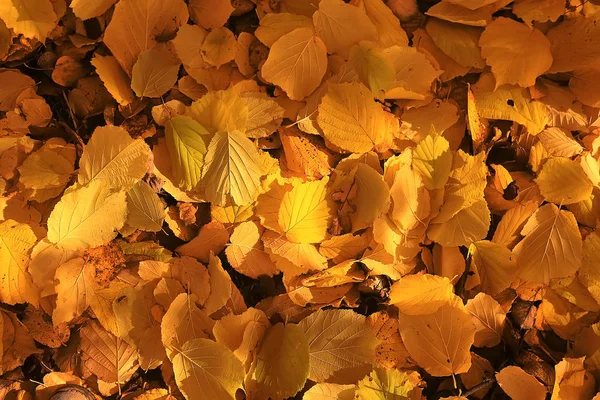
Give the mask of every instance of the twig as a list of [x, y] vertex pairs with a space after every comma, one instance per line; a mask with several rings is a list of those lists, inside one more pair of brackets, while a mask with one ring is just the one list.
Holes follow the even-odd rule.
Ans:
[[491, 385], [496, 382], [496, 379], [493, 377], [489, 378], [485, 378], [483, 381], [476, 385], [471, 388], [467, 391], [462, 394], [463, 397], [467, 397], [486, 387], [487, 386]]
[[456, 295], [457, 295], [462, 298], [464, 292], [467, 279], [468, 279], [471, 267], [472, 258], [469, 253], [469, 255], [466, 261], [465, 270], [456, 285], [456, 289], [455, 291]]

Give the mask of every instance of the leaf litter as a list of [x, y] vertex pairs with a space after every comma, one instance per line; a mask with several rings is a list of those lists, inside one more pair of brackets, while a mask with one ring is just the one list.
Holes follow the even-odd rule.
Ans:
[[600, 53], [599, 6], [590, 1], [474, 0], [417, 1], [413, 0], [100, 0], [4, 0], [0, 5], [0, 388], [2, 398], [105, 398], [135, 400], [183, 399], [341, 399], [598, 399], [600, 333], [600, 238], [595, 230], [600, 218]]

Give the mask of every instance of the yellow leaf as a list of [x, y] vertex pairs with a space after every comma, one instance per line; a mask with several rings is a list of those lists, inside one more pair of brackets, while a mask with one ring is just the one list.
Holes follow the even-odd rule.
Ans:
[[71, 2], [70, 7], [72, 8], [75, 15], [82, 20], [85, 20], [100, 16], [106, 12], [110, 7], [116, 3], [116, 0], [75, 0]]
[[100, 379], [107, 382], [124, 384], [128, 381], [138, 368], [137, 353], [133, 347], [124, 341], [107, 331], [95, 320], [89, 320], [80, 330], [81, 340], [79, 349], [84, 370], [95, 375]]
[[474, 346], [479, 347], [493, 347], [501, 342], [506, 317], [506, 313], [497, 301], [489, 295], [484, 293], [480, 293], [468, 301], [466, 307], [467, 311], [474, 317], [473, 319], [476, 329], [474, 341]]
[[279, 270], [270, 259], [268, 254], [264, 251], [262, 243], [260, 239], [263, 230], [255, 221], [247, 221], [240, 224], [235, 228], [231, 236], [230, 243], [225, 252], [228, 260], [233, 268], [239, 272], [254, 279], [258, 279], [262, 275], [272, 276], [278, 274]]
[[427, 10], [426, 15], [448, 21], [465, 25], [483, 27], [487, 26], [492, 21], [492, 14], [497, 8], [492, 4], [472, 10], [459, 4], [447, 1], [444, 1], [436, 4]]
[[413, 157], [413, 166], [422, 176], [424, 185], [428, 190], [439, 189], [443, 188], [447, 181], [451, 171], [452, 161], [452, 154], [449, 150], [449, 144], [447, 140], [438, 134], [429, 135], [420, 142], [414, 150]]
[[138, 97], [147, 97], [156, 98], [161, 96], [171, 89], [176, 84], [180, 63], [178, 59], [171, 53], [165, 45], [161, 45], [142, 51], [138, 56], [137, 60], [132, 69], [132, 75], [131, 86]]
[[344, 83], [340, 84], [329, 84], [327, 93], [321, 102], [318, 108], [319, 113], [317, 119], [319, 125], [323, 131], [323, 136], [334, 145], [349, 152], [364, 153], [391, 140], [392, 134], [397, 128], [397, 120], [393, 120], [395, 125], [388, 125], [388, 117], [386, 112], [381, 108], [380, 104], [374, 101], [371, 93], [365, 86], [359, 83]]
[[196, 296], [183, 293], [177, 296], [173, 301], [162, 319], [161, 326], [161, 332], [162, 342], [166, 350], [168, 357], [172, 360], [182, 349], [185, 343], [193, 339], [200, 338], [208, 338], [212, 333], [214, 322], [195, 303]]
[[226, 346], [204, 338], [193, 338], [185, 343], [172, 357], [174, 375], [178, 386], [187, 399], [204, 398], [218, 400], [235, 400], [235, 393], [242, 385], [244, 378], [244, 369], [242, 364]]
[[343, 385], [331, 383], [318, 383], [305, 392], [303, 398], [305, 400], [352, 400], [356, 398], [354, 396], [355, 392], [355, 385]]
[[148, 146], [142, 139], [132, 139], [124, 128], [113, 126], [97, 127], [85, 148], [79, 163], [80, 169], [78, 179], [79, 184], [86, 185], [93, 181], [104, 181], [109, 188], [131, 187], [145, 175], [149, 166], [150, 151]]
[[356, 188], [356, 194], [347, 200], [354, 209], [350, 216], [352, 224], [352, 229], [354, 232], [368, 227], [372, 225], [373, 221], [388, 211], [390, 204], [390, 191], [381, 174], [366, 164], [360, 164], [357, 165], [353, 175], [353, 184]]
[[166, 210], [163, 203], [153, 189], [147, 183], [140, 181], [135, 185], [126, 193], [126, 197], [128, 206], [128, 212], [126, 224], [134, 228], [146, 231], [157, 232], [161, 230], [163, 222], [166, 216]]
[[301, 321], [299, 325], [308, 341], [310, 360], [310, 368], [309, 379], [318, 382], [350, 383], [354, 381], [353, 376], [363, 376], [356, 370], [360, 368], [363, 373], [370, 369], [375, 356], [375, 349], [380, 342], [371, 331], [365, 317], [350, 310], [319, 310]]
[[[205, 311], [210, 315], [224, 308], [230, 309], [236, 305], [235, 303], [236, 297], [241, 298], [241, 294], [237, 288], [233, 283], [229, 274], [225, 271], [219, 258], [211, 254], [207, 269], [210, 276], [210, 294], [203, 305]], [[245, 311], [246, 307], [242, 298], [241, 311]]]
[[563, 157], [549, 158], [543, 165], [536, 181], [545, 200], [551, 202], [561, 205], [571, 204], [579, 202], [587, 199], [591, 197], [593, 187], [592, 183], [587, 177], [583, 167], [579, 163]]
[[399, 168], [390, 191], [391, 198], [393, 203], [390, 218], [395, 222], [399, 229], [406, 231], [414, 229], [428, 217], [430, 212], [430, 198], [429, 193], [424, 185], [421, 175], [407, 165], [404, 165]]
[[389, 302], [399, 308], [401, 313], [408, 315], [416, 315], [431, 314], [435, 312], [443, 306], [452, 302], [454, 298], [453, 286], [450, 280], [446, 278], [428, 274], [421, 275], [408, 275], [393, 284], [390, 289]]
[[594, 63], [599, 59], [600, 53], [600, 43], [596, 39], [600, 31], [600, 26], [598, 23], [600, 16], [597, 12], [587, 16], [578, 15], [566, 19], [549, 30], [546, 35], [550, 42], [553, 59], [553, 63], [549, 73], [568, 72]]
[[184, 190], [196, 190], [201, 180], [201, 173], [204, 161], [204, 157], [207, 151], [205, 142], [209, 137], [209, 132], [200, 124], [189, 117], [185, 116], [177, 116], [167, 121], [165, 125], [166, 146], [170, 155], [172, 170], [177, 186]]
[[418, 386], [421, 380], [418, 372], [414, 371], [401, 371], [397, 369], [386, 369], [376, 368], [370, 375], [365, 377], [357, 383], [356, 392], [356, 398], [363, 400], [409, 399], [417, 398], [421, 397], [421, 390]]
[[527, 220], [538, 208], [539, 204], [535, 201], [530, 201], [522, 204], [518, 204], [513, 208], [507, 211], [496, 228], [492, 241], [512, 249], [522, 237], [521, 237], [520, 233]]
[[320, 254], [314, 245], [307, 243], [293, 243], [287, 240], [283, 235], [267, 230], [262, 237], [265, 248], [270, 255], [271, 259], [276, 263], [277, 267], [287, 274], [298, 275], [315, 270], [323, 270], [327, 268], [327, 259]]
[[256, 355], [246, 382], [246, 390], [250, 398], [280, 400], [293, 396], [302, 389], [309, 375], [309, 351], [308, 340], [299, 325], [278, 323], [269, 329], [262, 340]]
[[212, 0], [190, 0], [189, 4], [190, 14], [192, 20], [206, 29], [222, 27], [226, 23], [232, 13], [236, 9], [232, 6], [230, 1]]
[[430, 239], [444, 246], [466, 246], [478, 240], [483, 239], [487, 235], [490, 225], [491, 218], [489, 209], [485, 200], [481, 200], [460, 211], [447, 221], [442, 223], [429, 224], [427, 235]]
[[583, 147], [569, 134], [565, 133], [562, 129], [554, 127], [549, 127], [543, 131], [537, 136], [541, 143], [551, 156], [558, 157], [572, 157], [578, 155], [583, 151]]
[[250, 308], [243, 313], [239, 315], [230, 314], [217, 321], [214, 327], [213, 332], [217, 343], [223, 344], [228, 347], [243, 364], [249, 366], [256, 349], [265, 332], [272, 325], [263, 311], [254, 308]]
[[13, 305], [13, 304], [29, 302], [37, 307], [39, 303], [39, 295], [40, 291], [33, 281], [28, 268], [30, 261], [30, 254], [32, 249], [37, 241], [37, 238], [30, 226], [19, 223], [13, 220], [5, 220], [0, 225], [0, 263], [3, 278], [0, 285], [0, 300], [5, 303]]
[[491, 295], [495, 295], [509, 287], [513, 280], [517, 267], [516, 257], [511, 252], [505, 245], [484, 240], [474, 242], [470, 245], [469, 250], [472, 258], [472, 262], [480, 277], [481, 281], [481, 290]]
[[288, 169], [292, 171], [319, 179], [330, 174], [331, 167], [335, 164], [333, 155], [316, 136], [302, 133], [296, 126], [291, 128], [283, 128], [279, 130], [279, 135], [285, 155], [285, 164]]
[[189, 242], [181, 246], [176, 249], [177, 253], [196, 258], [202, 262], [208, 262], [211, 251], [216, 254], [220, 253], [222, 251], [229, 240], [229, 231], [220, 222], [214, 221], [202, 226], [197, 236]]
[[106, 88], [113, 97], [120, 105], [125, 106], [134, 101], [135, 97], [131, 87], [130, 79], [120, 65], [115, 57], [111, 56], [101, 56], [96, 53], [90, 62], [95, 68], [98, 75]]
[[48, 219], [48, 240], [61, 248], [68, 250], [81, 250], [106, 244], [117, 236], [117, 230], [121, 229], [125, 223], [127, 212], [126, 196], [124, 191], [112, 193], [99, 179], [84, 187], [73, 190], [65, 194], [53, 209]]
[[339, 236], [334, 236], [321, 242], [319, 248], [319, 253], [325, 257], [332, 260], [336, 264], [338, 264], [345, 260], [357, 258], [368, 246], [368, 242], [365, 236], [363, 235], [344, 234]]
[[388, 47], [396, 45], [405, 47], [408, 46], [408, 38], [406, 33], [398, 23], [398, 19], [394, 14], [388, 5], [381, 0], [354, 0], [350, 3], [359, 7], [364, 7], [365, 12], [376, 28], [378, 32], [378, 41], [383, 47]]
[[138, 349], [139, 357], [140, 367], [146, 370], [158, 367], [166, 357], [165, 349], [162, 345], [160, 323], [155, 320], [151, 312], [152, 307], [156, 304], [153, 293], [155, 285], [152, 283], [148, 283], [139, 288], [128, 288], [122, 291], [112, 304], [112, 308], [114, 312], [119, 332], [119, 336]]
[[97, 278], [103, 273], [100, 258], [104, 256], [104, 249], [100, 248], [97, 256], [92, 257], [88, 254], [86, 258], [78, 257], [66, 262], [56, 269], [55, 278], [58, 282], [55, 288], [57, 294], [56, 306], [52, 315], [54, 326], [58, 326], [63, 323], [67, 323], [80, 316], [90, 307], [101, 324], [106, 330], [114, 334], [118, 334], [117, 322], [112, 307], [113, 300], [118, 296], [121, 291], [130, 286], [117, 280], [103, 287]]
[[593, 232], [587, 236], [583, 242], [583, 250], [582, 265], [578, 273], [578, 278], [587, 288], [594, 299], [598, 302], [600, 301], [600, 271], [597, 266], [600, 261], [600, 236], [597, 232]]
[[212, 91], [208, 93], [189, 107], [187, 114], [212, 133], [220, 131], [231, 131], [236, 130], [245, 131], [248, 123], [249, 112], [248, 107], [240, 96], [232, 90], [226, 90], [224, 91]]
[[[35, 191], [40, 190], [57, 188], [61, 190], [65, 187], [68, 182], [73, 171], [73, 163], [57, 152], [45, 146], [39, 150], [29, 155], [24, 161], [18, 169], [20, 175], [18, 180], [26, 188]], [[34, 199], [39, 197], [33, 196]]]
[[204, 60], [208, 63], [218, 68], [222, 65], [225, 64], [234, 59], [237, 49], [237, 42], [232, 32], [228, 29], [224, 27], [219, 27], [212, 30], [206, 37], [201, 47], [201, 52]]
[[[32, 78], [14, 69], [2, 69], [0, 72], [0, 83], [4, 89], [0, 93], [0, 111], [11, 111], [15, 108], [18, 98], [23, 91], [34, 86], [35, 82]], [[5, 2], [4, 4], [9, 4]]]
[[402, 116], [402, 120], [400, 128], [401, 132], [413, 141], [418, 143], [425, 138], [430, 131], [434, 131], [439, 134], [441, 134], [455, 124], [459, 119], [460, 113], [457, 106], [448, 101], [435, 100], [424, 107], [412, 108], [406, 111]]
[[533, 282], [549, 283], [550, 279], [572, 275], [580, 268], [582, 261], [582, 239], [575, 218], [571, 212], [559, 209], [553, 204], [546, 204], [538, 209], [529, 219], [520, 234], [526, 237], [518, 243], [513, 250], [519, 267], [517, 275], [526, 281]]
[[274, 100], [270, 98], [264, 93], [244, 93], [241, 98], [248, 108], [248, 119], [244, 130], [247, 136], [251, 138], [261, 138], [269, 136], [276, 131], [284, 117], [285, 110]]
[[459, 150], [453, 158], [453, 165], [452, 170], [444, 190], [444, 202], [441, 207], [438, 214], [432, 219], [431, 223], [442, 223], [446, 222], [456, 215], [459, 211], [463, 210], [484, 199], [484, 193], [488, 171], [487, 165], [485, 163], [485, 156], [483, 152], [475, 156], [471, 156]]
[[313, 28], [312, 20], [306, 16], [281, 12], [282, 13], [269, 13], [260, 19], [260, 24], [255, 33], [256, 37], [264, 44], [268, 47], [270, 47], [280, 38], [298, 28]]
[[331, 220], [330, 209], [330, 198], [327, 192], [327, 187], [328, 179], [325, 178], [321, 180], [312, 182], [300, 183], [293, 186], [292, 190], [284, 194], [279, 211], [278, 220], [279, 225], [286, 236], [290, 241], [298, 243], [318, 243], [325, 239], [328, 226]]
[[217, 132], [213, 137], [209, 145], [206, 156], [204, 168], [202, 172], [202, 178], [206, 200], [221, 206], [232, 203], [236, 205], [245, 205], [254, 201], [257, 195], [262, 175], [260, 155], [254, 143], [239, 131]]
[[81, 255], [81, 252], [74, 252], [61, 249], [49, 242], [46, 237], [36, 244], [31, 253], [31, 262], [28, 267], [28, 269], [33, 279], [34, 284], [41, 289], [41, 297], [43, 297], [55, 294], [55, 286], [54, 282], [56, 269], [61, 265], [72, 259]]
[[223, 224], [231, 224], [236, 223], [243, 222], [251, 218], [254, 214], [253, 205], [243, 206], [234, 206], [222, 207], [214, 205], [211, 205], [211, 215], [212, 219]]
[[471, 316], [466, 310], [460, 299], [456, 298], [451, 304], [446, 304], [432, 314], [411, 316], [411, 315], [400, 314], [399, 319], [400, 332], [404, 343], [412, 358], [432, 376], [448, 376], [467, 372], [471, 365], [471, 359], [470, 348], [473, 344], [476, 329]]
[[429, 19], [425, 27], [427, 32], [438, 47], [447, 55], [459, 64], [466, 67], [484, 68], [486, 64], [482, 57], [480, 48], [478, 44], [482, 33], [483, 29], [476, 27], [456, 24], [436, 19]]
[[527, 24], [532, 25], [533, 21], [541, 22], [545, 22], [549, 21], [554, 22], [564, 13], [565, 5], [561, 0], [545, 0], [541, 1], [533, 0], [515, 0], [513, 7], [513, 13], [527, 23]]
[[[342, 55], [346, 55], [351, 46], [363, 40], [369, 40], [374, 41], [377, 37], [377, 29], [366, 14], [359, 8], [352, 5], [346, 4], [341, 0], [321, 0], [319, 3], [319, 8], [313, 15], [313, 21], [316, 31], [326, 45], [328, 53], [332, 54], [337, 53]], [[352, 29], [345, 29], [345, 27], [352, 27]]]
[[423, 100], [431, 93], [430, 90], [432, 84], [435, 79], [442, 74], [424, 54], [412, 47], [406, 47], [394, 46], [384, 50], [392, 61], [396, 70], [395, 81], [392, 88], [386, 92], [385, 97], [392, 99], [402, 99]]
[[591, 398], [595, 393], [595, 380], [593, 376], [590, 372], [586, 371], [583, 364], [585, 357], [577, 358], [569, 358], [565, 357], [562, 361], [555, 365], [555, 377], [554, 386], [552, 392], [552, 400], [567, 400], [573, 398], [584, 399]]
[[600, 61], [596, 61], [593, 65], [578, 68], [573, 72], [570, 80], [569, 81], [569, 87], [576, 96], [579, 101], [584, 104], [592, 107], [596, 107], [600, 106], [600, 97], [598, 94], [598, 80], [600, 76]]
[[505, 393], [515, 400], [542, 400], [546, 398], [547, 391], [542, 383], [519, 367], [515, 366], [509, 366], [496, 373], [496, 380]]
[[392, 62], [387, 56], [383, 49], [379, 48], [375, 43], [367, 41], [361, 41], [350, 49], [348, 62], [356, 72], [362, 83], [370, 89], [374, 97], [381, 97], [387, 90], [391, 88], [395, 80], [396, 71]]
[[494, 90], [495, 86], [495, 82], [492, 74], [482, 74], [478, 83], [472, 86], [473, 93], [478, 111], [482, 118], [511, 120], [527, 127], [529, 133], [533, 135], [537, 134], [543, 130], [549, 121], [548, 111], [545, 105], [539, 101], [530, 99], [529, 95], [527, 90], [516, 86], [507, 85]]
[[265, 80], [281, 87], [291, 100], [301, 100], [312, 93], [320, 84], [327, 68], [327, 51], [323, 42], [310, 28], [297, 28], [278, 39], [272, 46], [267, 59], [261, 68], [262, 75]]
[[125, 0], [117, 3], [111, 20], [106, 29], [104, 36], [104, 42], [111, 51], [125, 72], [130, 75], [133, 67], [141, 52], [154, 47], [158, 42], [157, 38], [173, 36], [179, 27], [189, 19], [188, 9], [183, 0]]
[[[523, 87], [534, 86], [537, 77], [545, 73], [552, 66], [552, 55], [550, 51], [550, 43], [543, 33], [537, 29], [529, 27], [524, 24], [505, 17], [496, 18], [482, 33], [479, 43], [482, 55], [490, 66], [496, 80], [496, 89], [504, 84], [515, 84]], [[530, 51], [533, 47], [537, 51]]]
[[8, 28], [12, 28], [16, 34], [22, 34], [27, 38], [35, 38], [43, 42], [57, 24], [58, 18], [53, 8], [52, 2], [48, 0], [41, 0], [34, 3], [27, 0], [7, 0], [0, 3], [0, 15], [2, 15], [2, 19]]
[[[472, 68], [462, 66], [450, 57], [439, 48], [428, 33], [423, 28], [419, 28], [414, 33], [414, 40], [419, 43], [418, 51], [423, 54], [430, 64], [437, 67], [443, 71], [437, 71], [441, 81], [445, 82], [459, 76], [465, 75]], [[446, 4], [446, 2], [441, 2], [437, 5]]]

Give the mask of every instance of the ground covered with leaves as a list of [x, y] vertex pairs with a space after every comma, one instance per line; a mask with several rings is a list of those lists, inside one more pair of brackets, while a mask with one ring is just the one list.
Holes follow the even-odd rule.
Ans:
[[230, 0], [0, 0], [0, 396], [4, 399], [52, 399], [329, 400], [445, 399], [596, 400], [600, 375], [600, 234], [595, 231], [600, 215], [600, 3], [589, 0]]

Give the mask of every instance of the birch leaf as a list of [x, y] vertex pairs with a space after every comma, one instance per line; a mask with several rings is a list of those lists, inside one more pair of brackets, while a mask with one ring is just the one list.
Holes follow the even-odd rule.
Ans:
[[104, 245], [117, 236], [117, 230], [122, 228], [125, 222], [127, 213], [126, 195], [124, 191], [112, 193], [101, 181], [95, 181], [84, 187], [71, 191], [63, 196], [54, 208], [48, 219], [48, 240], [61, 248], [74, 251]]
[[218, 400], [230, 400], [235, 399], [235, 393], [242, 385], [244, 377], [244, 369], [242, 364], [226, 346], [207, 339], [196, 338], [186, 342], [172, 358], [173, 366], [176, 382], [186, 398], [192, 399], [196, 396]]
[[[516, 84], [522, 87], [534, 86], [537, 77], [545, 73], [552, 66], [552, 55], [550, 49], [550, 42], [541, 31], [508, 18], [500, 17], [487, 26], [480, 39], [481, 53], [491, 67], [493, 73], [496, 79], [496, 89], [504, 84]], [[533, 47], [537, 51], [530, 51]]]
[[404, 343], [412, 358], [416, 360], [418, 364], [433, 376], [446, 376], [467, 372], [471, 365], [470, 347], [474, 342], [475, 326], [460, 300], [456, 299], [452, 304], [444, 305], [435, 312], [431, 314], [414, 316], [410, 315], [400, 314], [399, 319], [400, 332]]
[[299, 327], [303, 330], [309, 345], [310, 366], [309, 379], [318, 382], [324, 382], [337, 373], [341, 374], [336, 380], [352, 380], [348, 375], [352, 369], [363, 367], [369, 368], [375, 358], [375, 349], [379, 343], [366, 321], [365, 317], [350, 310], [319, 310], [300, 322]]
[[128, 188], [132, 186], [144, 176], [148, 169], [150, 153], [148, 145], [142, 139], [132, 139], [126, 130], [120, 127], [112, 126], [97, 127], [85, 148], [79, 164], [80, 167], [78, 181], [81, 185], [86, 185], [93, 181], [103, 181], [111, 188], [123, 187]]
[[314, 32], [311, 28], [298, 28], [279, 38], [271, 47], [268, 58], [263, 65], [261, 71], [264, 79], [281, 87], [291, 100], [301, 100], [308, 96], [319, 86], [327, 68], [327, 51], [323, 42]]
[[230, 203], [237, 205], [244, 205], [252, 202], [257, 197], [260, 181], [263, 174], [260, 168], [261, 163], [260, 155], [253, 142], [239, 131], [219, 132], [214, 135], [208, 147], [202, 177], [206, 199], [218, 205], [224, 206]]
[[137, 60], [132, 69], [132, 77], [131, 86], [138, 97], [147, 97], [156, 98], [161, 96], [171, 89], [177, 80], [180, 63], [172, 53], [168, 50], [166, 46], [158, 46], [142, 51], [138, 56]]

